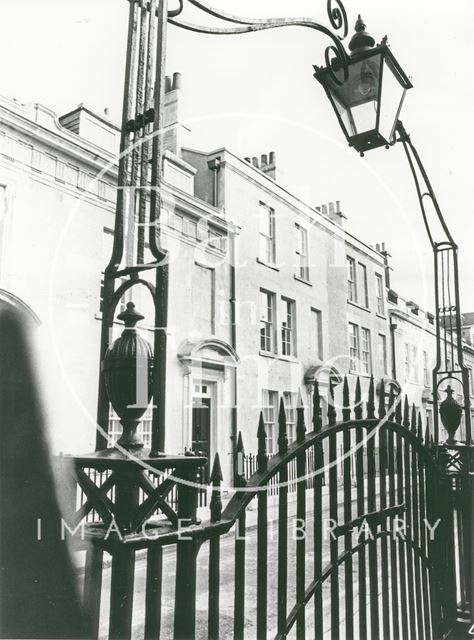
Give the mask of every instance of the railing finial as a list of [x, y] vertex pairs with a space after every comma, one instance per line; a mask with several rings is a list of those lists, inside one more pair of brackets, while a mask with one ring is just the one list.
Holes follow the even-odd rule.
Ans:
[[402, 399], [401, 392], [400, 394], [397, 398], [396, 404], [395, 415], [395, 422], [399, 424], [402, 424]]
[[315, 380], [313, 390], [313, 412], [312, 416], [313, 428], [315, 432], [319, 432], [322, 427], [321, 406], [319, 390], [319, 385], [317, 380]]
[[238, 434], [236, 447], [235, 454], [235, 486], [240, 487], [246, 486], [245, 469], [245, 451], [243, 441], [242, 434], [239, 430]]
[[258, 429], [257, 433], [258, 443], [257, 463], [257, 467], [258, 471], [263, 471], [267, 469], [268, 460], [267, 457], [267, 450], [266, 437], [267, 437], [264, 420], [263, 413], [262, 411], [260, 414]]
[[367, 419], [375, 419], [375, 395], [374, 378], [372, 374], [371, 376], [369, 386], [367, 406]]
[[298, 393], [297, 404], [297, 414], [296, 435], [297, 441], [300, 442], [305, 439], [306, 430], [303, 401], [301, 392], [299, 389]]
[[218, 522], [221, 518], [222, 511], [221, 488], [220, 488], [223, 477], [218, 453], [215, 453], [214, 461], [210, 478], [210, 482], [212, 486], [212, 494], [210, 502], [210, 510], [211, 522]]
[[279, 453], [285, 453], [288, 449], [287, 423], [285, 406], [283, 397], [281, 397], [279, 406], [278, 425], [279, 430], [278, 437], [278, 447]]
[[379, 419], [383, 419], [386, 415], [385, 398], [385, 383], [383, 377], [380, 384], [379, 395], [378, 415]]
[[337, 414], [335, 406], [334, 395], [334, 380], [332, 376], [330, 378], [329, 384], [328, 407], [327, 411], [328, 423], [330, 425], [335, 425], [337, 418]]
[[343, 421], [349, 421], [351, 417], [350, 395], [349, 390], [349, 386], [347, 376], [344, 376], [343, 389], [343, 407], [342, 411]]
[[363, 411], [362, 398], [360, 378], [361, 377], [357, 376], [355, 391], [355, 407], [354, 412], [356, 420], [361, 420], [363, 417]]
[[388, 417], [389, 421], [394, 419], [395, 410], [394, 406], [395, 402], [395, 396], [394, 385], [390, 384], [389, 392], [388, 409], [387, 414], [388, 412]]
[[417, 435], [417, 412], [415, 404], [413, 402], [412, 406], [411, 419], [411, 432], [415, 435]]
[[410, 426], [410, 412], [408, 399], [406, 393], [404, 398], [403, 419], [403, 426], [408, 429]]
[[423, 442], [423, 428], [421, 412], [418, 412], [417, 427], [417, 435], [421, 443]]

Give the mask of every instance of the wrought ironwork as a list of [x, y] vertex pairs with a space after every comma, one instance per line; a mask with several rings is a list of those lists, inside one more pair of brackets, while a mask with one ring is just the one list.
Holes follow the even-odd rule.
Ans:
[[[234, 564], [234, 604], [231, 613], [226, 606], [226, 637], [244, 638], [245, 621], [254, 616], [256, 636], [283, 639], [293, 630], [302, 639], [314, 624], [314, 637], [355, 637], [394, 639], [408, 637], [440, 639], [449, 636], [456, 624], [456, 595], [455, 572], [460, 559], [455, 547], [459, 534], [465, 543], [467, 522], [458, 519], [454, 527], [452, 475], [446, 475], [429, 440], [423, 440], [421, 418], [404, 400], [392, 394], [392, 402], [404, 406], [403, 413], [386, 403], [386, 395], [381, 393], [375, 410], [375, 383], [370, 382], [365, 410], [358, 380], [351, 403], [348, 381], [344, 380], [343, 422], [339, 422], [335, 407], [329, 408], [325, 426], [306, 433], [303, 408], [298, 404], [298, 438], [286, 444], [286, 413], [282, 404], [279, 412], [280, 452], [269, 458], [265, 448], [265, 431], [262, 416], [258, 428], [259, 468], [222, 509], [220, 463], [216, 456], [211, 476], [212, 492], [209, 517], [200, 524], [163, 525], [151, 536], [152, 522], [146, 532], [131, 531], [125, 541], [113, 530], [108, 539], [93, 525], [86, 526], [86, 539], [91, 542], [84, 581], [100, 600], [103, 549], [112, 554], [112, 590], [109, 638], [132, 638], [133, 554], [135, 549], [147, 549], [147, 562], [145, 626], [157, 638], [173, 624], [175, 638], [196, 638], [196, 603], [203, 599], [201, 572], [207, 574], [207, 637], [214, 638], [224, 635], [221, 598], [223, 562]], [[176, 548], [177, 565], [174, 603], [162, 602], [163, 566], [162, 548], [167, 544]], [[275, 559], [270, 562], [270, 537], [273, 518], [279, 531]], [[291, 512], [287, 489], [291, 481], [296, 482], [296, 506]], [[99, 628], [100, 601], [94, 603], [90, 628]], [[279, 485], [275, 506], [270, 505], [269, 494], [274, 477]], [[289, 523], [293, 517], [304, 536], [291, 537]], [[246, 562], [255, 563], [257, 578], [256, 584], [246, 572]], [[313, 417], [318, 415], [320, 399], [317, 387], [313, 395]], [[288, 469], [296, 459], [298, 478], [291, 480]], [[307, 470], [308, 451], [313, 451], [314, 469]], [[271, 602], [277, 602], [274, 624], [269, 616]], [[328, 586], [331, 599], [323, 602], [323, 589]], [[189, 504], [196, 504], [191, 495], [197, 487], [189, 486]], [[145, 508], [138, 504], [131, 513], [144, 513]], [[206, 622], [200, 617], [200, 633], [205, 633]], [[247, 508], [257, 499], [257, 514]], [[249, 536], [249, 518], [257, 527]], [[232, 531], [240, 533], [234, 540], [225, 535]], [[294, 589], [289, 578], [290, 572], [295, 572]], [[325, 487], [322, 480], [324, 471], [327, 478]]]
[[[235, 16], [214, 8], [201, 0], [188, 0], [189, 4], [203, 13], [237, 26], [229, 27], [208, 27], [186, 22], [181, 18], [186, 4], [180, 0], [177, 8], [169, 9], [168, 0], [131, 0], [130, 5], [118, 181], [118, 191], [112, 256], [104, 272], [103, 311], [100, 357], [101, 364], [108, 348], [115, 310], [123, 294], [137, 285], [144, 285], [152, 295], [155, 306], [153, 351], [155, 360], [152, 384], [152, 453], [159, 454], [165, 450], [167, 316], [169, 271], [168, 256], [161, 239], [161, 216], [163, 208], [162, 177], [163, 173], [166, 34], [168, 24], [200, 33], [222, 35], [247, 33], [291, 26], [311, 28], [329, 37], [332, 43], [329, 49], [339, 62], [339, 67], [343, 69], [348, 58], [342, 43], [348, 32], [347, 15], [341, 0], [328, 0], [326, 6], [331, 29], [310, 18], [255, 19]], [[106, 448], [109, 414], [109, 399], [106, 392], [104, 376], [99, 381], [97, 450]], [[151, 284], [142, 274], [150, 270], [155, 272], [155, 283]], [[145, 259], [145, 236], [148, 228], [149, 260]], [[117, 287], [117, 280], [126, 278], [126, 282]], [[151, 181], [148, 175], [151, 163]]]
[[[472, 443], [469, 368], [464, 364], [458, 266], [458, 248], [450, 232], [421, 159], [402, 123], [398, 121], [396, 129], [399, 136], [398, 140], [402, 142], [415, 184], [422, 215], [427, 234], [433, 250], [435, 286], [436, 326], [436, 361], [433, 373], [433, 394], [435, 441], [439, 439], [439, 394], [442, 384], [459, 385], [463, 399], [463, 413], [466, 432], [466, 443]], [[443, 236], [441, 240], [436, 238], [425, 203], [426, 199], [431, 202]]]

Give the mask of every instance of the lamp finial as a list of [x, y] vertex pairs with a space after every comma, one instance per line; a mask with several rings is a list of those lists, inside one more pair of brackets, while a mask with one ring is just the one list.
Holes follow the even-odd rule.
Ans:
[[355, 26], [355, 33], [352, 37], [350, 41], [348, 46], [350, 50], [352, 55], [364, 51], [371, 49], [375, 44], [375, 40], [366, 30], [366, 24], [359, 13]]

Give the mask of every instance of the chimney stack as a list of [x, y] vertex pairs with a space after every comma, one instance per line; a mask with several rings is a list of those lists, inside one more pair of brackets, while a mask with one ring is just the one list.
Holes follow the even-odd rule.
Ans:
[[181, 90], [182, 82], [182, 77], [180, 72], [174, 72], [173, 74], [172, 87], [171, 89], [176, 91]]
[[376, 245], [376, 249], [383, 257], [385, 268], [385, 283], [386, 287], [390, 289], [390, 274], [391, 268], [389, 264], [389, 259], [391, 255], [386, 249], [385, 241], [382, 243]]
[[329, 219], [339, 226], [343, 227], [343, 220], [347, 217], [340, 211], [340, 200], [334, 202], [330, 202], [327, 204], [323, 204], [320, 206], [316, 206], [315, 210], [321, 213], [325, 216], [329, 217]]
[[274, 151], [273, 151], [268, 154], [263, 154], [261, 158], [262, 158], [262, 162], [261, 169], [265, 174], [273, 180], [277, 179], [276, 178], [276, 155]]
[[256, 168], [273, 180], [277, 179], [276, 178], [276, 155], [274, 151], [273, 151], [268, 154], [261, 154], [260, 159], [255, 156], [251, 158], [246, 156], [244, 159], [247, 163], [252, 164]]
[[183, 137], [188, 130], [180, 123], [180, 93], [182, 86], [182, 77], [180, 72], [174, 72], [172, 76], [166, 76], [165, 83], [164, 118], [165, 122], [164, 143], [165, 149], [180, 157], [181, 151], [183, 144]]

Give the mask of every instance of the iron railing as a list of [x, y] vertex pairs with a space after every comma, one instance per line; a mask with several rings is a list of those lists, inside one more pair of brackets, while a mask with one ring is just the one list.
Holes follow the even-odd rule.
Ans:
[[[239, 488], [223, 510], [220, 489], [222, 478], [218, 455], [211, 474], [210, 520], [201, 523], [195, 520], [196, 488], [178, 489], [178, 511], [187, 514], [187, 522], [163, 523], [145, 522], [141, 531], [124, 529], [105, 537], [106, 526], [88, 525], [84, 594], [92, 637], [126, 638], [265, 637], [284, 638], [293, 630], [298, 637], [395, 639], [404, 638], [439, 640], [453, 629], [456, 618], [455, 541], [451, 484], [433, 458], [434, 443], [424, 432], [417, 410], [391, 396], [387, 405], [382, 383], [376, 412], [374, 385], [371, 380], [367, 402], [363, 404], [358, 380], [353, 405], [349, 401], [349, 385], [345, 379], [342, 421], [338, 422], [331, 384], [326, 427], [322, 428], [317, 385], [313, 405], [313, 431], [306, 434], [303, 407], [297, 409], [297, 440], [288, 445], [284, 404], [280, 404], [278, 454], [268, 458], [263, 418], [258, 429], [257, 471], [247, 480], [240, 476]], [[107, 593], [105, 553], [111, 556], [110, 608], [105, 619], [101, 602]], [[143, 598], [143, 619], [136, 622], [133, 600]], [[296, 485], [296, 501], [289, 501], [290, 488]], [[146, 557], [135, 557], [136, 550], [146, 550]], [[355, 454], [355, 483], [351, 459]], [[276, 505], [268, 498], [276, 491]], [[198, 478], [195, 466], [189, 478]]]

